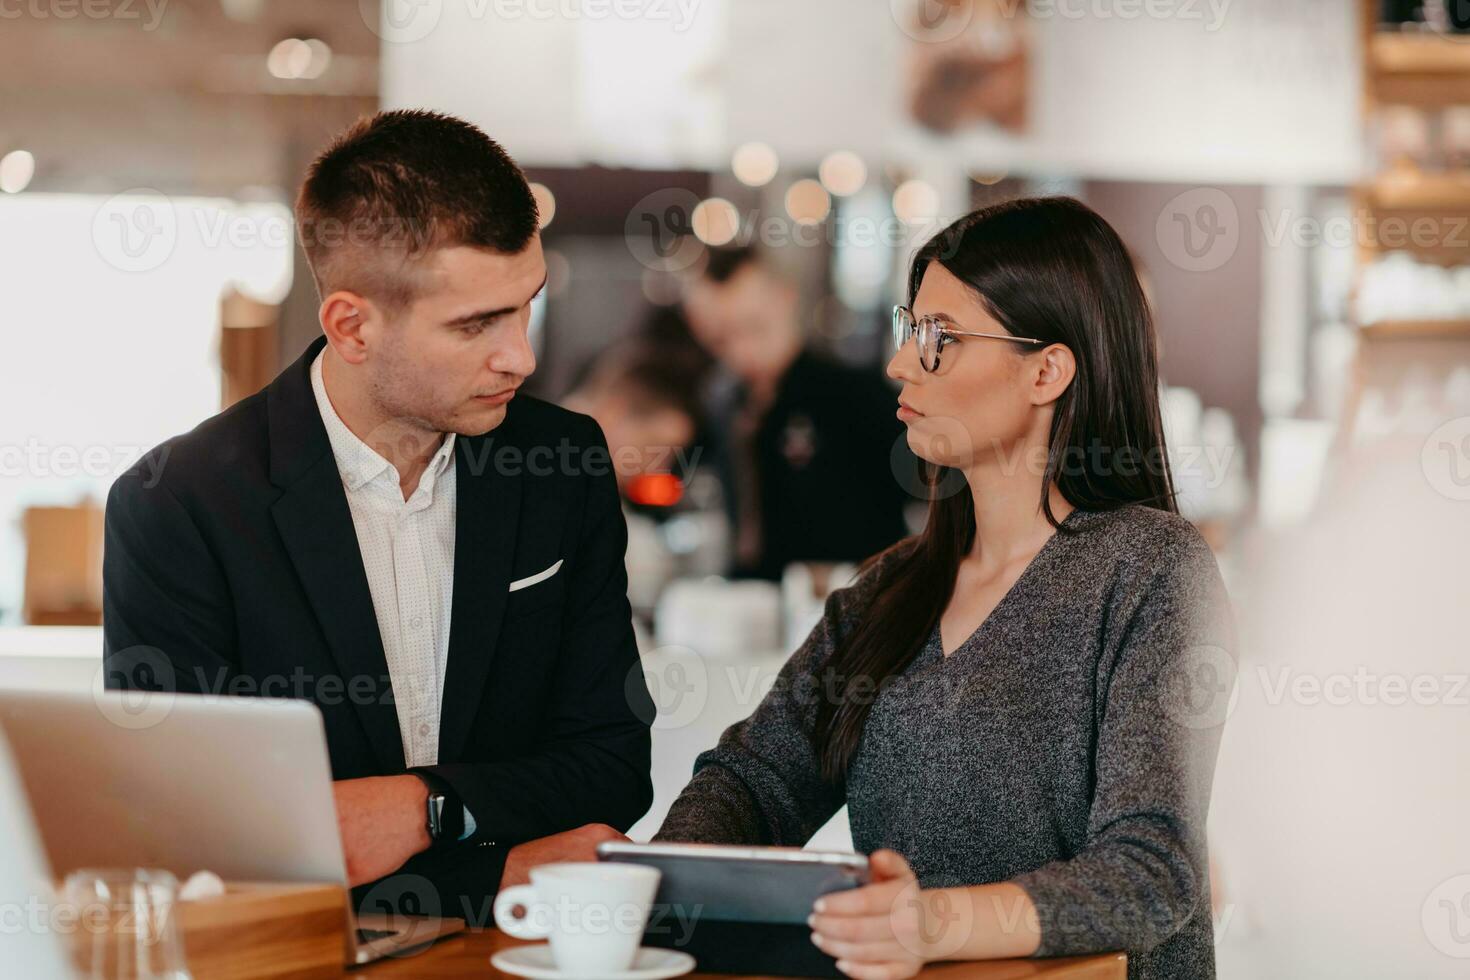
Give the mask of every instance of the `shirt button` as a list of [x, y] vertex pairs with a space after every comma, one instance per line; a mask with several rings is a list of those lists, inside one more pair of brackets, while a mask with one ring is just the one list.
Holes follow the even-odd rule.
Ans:
[[410, 620], [410, 625], [413, 629], [417, 629], [421, 628], [423, 622], [421, 617], [415, 617]]
[[421, 736], [427, 736], [431, 728], [426, 724], [420, 724], [418, 731]]

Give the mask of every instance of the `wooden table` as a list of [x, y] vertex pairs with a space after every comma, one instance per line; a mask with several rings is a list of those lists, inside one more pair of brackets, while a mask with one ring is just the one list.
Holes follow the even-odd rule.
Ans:
[[[498, 950], [524, 944], [496, 929], [468, 931], [445, 939], [418, 953], [376, 963], [349, 971], [349, 976], [370, 980], [393, 978], [420, 980], [452, 980], [456, 978], [509, 978], [489, 964], [491, 955]], [[1085, 957], [1009, 960], [940, 964], [928, 967], [920, 975], [928, 980], [1021, 980], [1025, 978], [1065, 978], [1069, 980], [1123, 980], [1126, 976], [1126, 956], [1118, 953]], [[698, 974], [685, 975], [695, 980], [705, 977], [732, 980], [728, 975]]]

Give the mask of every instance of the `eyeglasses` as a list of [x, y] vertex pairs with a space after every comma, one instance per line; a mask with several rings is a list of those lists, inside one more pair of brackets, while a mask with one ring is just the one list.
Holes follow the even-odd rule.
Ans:
[[920, 362], [924, 370], [931, 373], [938, 370], [942, 348], [959, 336], [988, 338], [1021, 343], [1031, 346], [1046, 345], [1046, 341], [1007, 334], [982, 333], [955, 329], [939, 318], [933, 316], [915, 317], [910, 309], [902, 305], [893, 307], [893, 333], [896, 350], [901, 350], [917, 333]]

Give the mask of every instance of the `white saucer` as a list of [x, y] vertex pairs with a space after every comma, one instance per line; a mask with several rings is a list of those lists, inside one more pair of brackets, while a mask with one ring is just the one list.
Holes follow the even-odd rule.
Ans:
[[[498, 951], [491, 958], [491, 965], [503, 972], [536, 980], [579, 980], [583, 975], [563, 971], [556, 966], [548, 944], [536, 944]], [[662, 980], [691, 972], [695, 967], [695, 959], [687, 953], [643, 946], [638, 952], [630, 969], [623, 971], [606, 971], [598, 974], [597, 980]]]

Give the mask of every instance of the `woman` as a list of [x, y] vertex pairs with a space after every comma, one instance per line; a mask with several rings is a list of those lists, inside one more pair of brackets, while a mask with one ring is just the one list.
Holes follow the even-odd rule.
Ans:
[[1214, 976], [1204, 817], [1233, 663], [1234, 627], [1219, 570], [1204, 540], [1175, 510], [1158, 409], [1155, 340], [1147, 306], [1123, 243], [1101, 218], [1074, 199], [1017, 200], [972, 213], [942, 231], [916, 255], [909, 279], [909, 307], [894, 311], [899, 348], [890, 364], [910, 447], [928, 465], [930, 508], [925, 530], [871, 560], [855, 584], [830, 596], [823, 620], [785, 666], [774, 690], [706, 754], [657, 835], [659, 840], [800, 845], [846, 802], [856, 849], [872, 853], [873, 884], [819, 901], [812, 917], [813, 941], [860, 980], [911, 976], [926, 961], [1127, 951], [1132, 978]]

